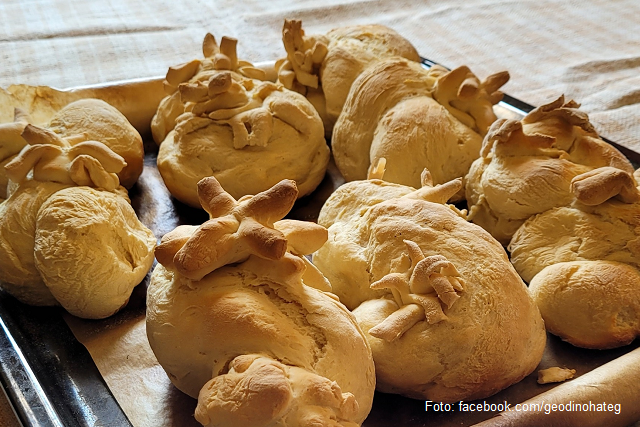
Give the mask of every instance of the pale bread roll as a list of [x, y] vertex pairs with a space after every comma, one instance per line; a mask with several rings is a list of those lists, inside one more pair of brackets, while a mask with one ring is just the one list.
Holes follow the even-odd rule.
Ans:
[[47, 128], [42, 128], [27, 124], [21, 135], [29, 144], [5, 167], [7, 175], [15, 186], [8, 199], [0, 204], [0, 250], [3, 256], [0, 265], [0, 285], [24, 303], [36, 305], [61, 305], [74, 315], [87, 318], [104, 318], [119, 310], [127, 301], [133, 289], [144, 277], [151, 266], [156, 240], [151, 231], [138, 221], [124, 188], [119, 185], [118, 173], [126, 166], [125, 160], [104, 144], [96, 141], [76, 141], [75, 135], [64, 138]]
[[264, 81], [265, 73], [236, 58], [235, 39], [223, 38], [219, 47], [211, 35], [207, 35], [203, 47], [205, 58], [170, 68], [165, 83], [168, 95], [161, 103], [152, 123], [153, 138], [159, 143], [158, 168], [168, 189], [177, 199], [194, 207], [200, 207], [197, 195], [197, 182], [204, 177], [214, 176], [231, 195], [236, 198], [266, 190], [283, 179], [294, 179], [298, 185], [300, 197], [311, 193], [323, 179], [329, 159], [329, 148], [324, 140], [322, 122], [316, 111], [306, 98], [275, 83]]
[[532, 279], [529, 289], [544, 319], [547, 330], [573, 345], [586, 348], [605, 349], [627, 345], [640, 335], [640, 273], [638, 269], [623, 263], [612, 261], [572, 261], [557, 263], [545, 268]]
[[260, 425], [285, 425], [289, 426], [328, 425], [355, 427], [363, 422], [371, 408], [375, 384], [374, 366], [369, 346], [351, 313], [331, 294], [323, 292], [308, 285], [326, 286], [326, 282], [303, 255], [316, 249], [326, 241], [326, 230], [315, 224], [280, 219], [289, 212], [297, 196], [295, 182], [287, 180], [262, 193], [235, 201], [214, 178], [210, 177], [198, 183], [198, 192], [202, 206], [212, 218], [200, 226], [181, 226], [164, 236], [155, 253], [160, 264], [154, 270], [148, 289], [147, 302], [147, 333], [152, 350], [175, 386], [198, 400], [195, 417], [204, 426], [254, 427]]
[[572, 101], [565, 102], [562, 96], [556, 100], [537, 108], [520, 121], [503, 119], [496, 121], [484, 140], [480, 158], [474, 161], [466, 178], [466, 196], [469, 208], [469, 219], [483, 227], [505, 246], [522, 223], [531, 216], [553, 208], [570, 204], [573, 198], [570, 188], [573, 177], [600, 167], [610, 166], [632, 174], [633, 168], [627, 159], [616, 149], [599, 138], [585, 113], [578, 110], [579, 104]]
[[381, 60], [393, 57], [402, 57], [415, 62], [420, 61], [420, 56], [410, 42], [392, 29], [379, 24], [350, 26], [333, 29], [325, 35], [306, 35], [299, 20], [285, 20], [283, 28], [283, 43], [288, 56], [276, 64], [278, 79], [288, 88], [306, 95], [318, 111], [323, 121], [326, 137], [331, 137], [334, 125], [347, 99], [351, 86], [358, 76], [371, 65]]
[[39, 272], [36, 268], [34, 252], [36, 227], [36, 221], [40, 207], [51, 195], [68, 186], [57, 183], [42, 183], [28, 179], [12, 195], [9, 199], [0, 204], [0, 286], [19, 300], [30, 305], [42, 306], [57, 305], [57, 301], [46, 286]]
[[569, 206], [552, 209], [529, 219], [518, 229], [510, 243], [511, 261], [525, 281], [529, 282], [544, 268], [560, 262], [587, 260], [606, 260], [626, 263], [640, 269], [640, 193], [631, 175], [616, 168], [604, 167], [576, 176], [572, 182], [572, 191], [573, 203]]
[[[122, 113], [104, 101], [97, 99], [80, 99], [61, 106], [55, 113], [47, 110], [53, 106], [47, 108], [39, 107], [51, 114], [50, 120], [39, 126], [58, 135], [72, 145], [87, 141], [99, 141], [124, 158], [126, 163], [124, 167], [118, 174], [121, 184], [127, 188], [131, 188], [141, 174], [143, 166], [144, 150], [141, 136]], [[5, 174], [4, 166], [8, 163], [27, 145], [27, 141], [22, 137], [22, 133], [28, 124], [35, 125], [40, 112], [37, 108], [32, 112], [37, 117], [32, 117], [27, 111], [16, 107], [14, 115], [14, 122], [0, 124], [0, 198], [5, 198], [9, 195], [7, 191], [8, 179]], [[49, 96], [55, 97], [57, 92], [53, 91]], [[41, 91], [47, 93], [47, 88]]]
[[142, 172], [143, 168], [144, 152], [142, 139], [139, 133], [129, 122], [126, 117], [115, 108], [104, 101], [97, 99], [82, 99], [69, 104], [56, 113], [47, 126], [51, 130], [62, 137], [83, 136], [79, 138], [74, 138], [74, 142], [91, 141], [99, 141], [124, 158], [126, 165], [118, 174], [121, 185], [127, 188], [131, 188]]
[[462, 213], [444, 202], [461, 188], [461, 179], [433, 187], [426, 179], [421, 190], [386, 182], [378, 179], [346, 183], [330, 196], [320, 214], [319, 224], [329, 227], [328, 242], [314, 253], [313, 262], [330, 280], [333, 290], [352, 311], [370, 342], [376, 367], [378, 390], [406, 395], [412, 398], [448, 402], [486, 397], [520, 380], [534, 370], [541, 358], [546, 339], [543, 321], [524, 284], [511, 265], [503, 248], [487, 232], [465, 220]]
[[369, 169], [384, 157], [387, 161], [386, 180], [414, 187], [420, 186], [420, 174], [425, 167], [429, 170], [435, 183], [440, 184], [466, 175], [472, 163], [479, 155], [483, 136], [496, 118], [492, 108], [503, 96], [498, 90], [509, 78], [508, 73], [499, 73], [482, 82], [465, 66], [449, 72], [438, 65], [428, 70], [417, 63], [400, 58], [391, 58], [377, 63], [362, 73], [354, 83], [341, 115], [336, 123], [331, 142], [336, 164], [347, 181], [364, 179]]
[[615, 168], [605, 166], [575, 177], [572, 183], [572, 189], [576, 199], [571, 206], [556, 208], [530, 218], [516, 232], [509, 246], [513, 264], [524, 279], [530, 282], [530, 290], [540, 309], [549, 331], [577, 346], [591, 348], [610, 348], [629, 344], [640, 332], [640, 240], [640, 194], [631, 175]]
[[43, 203], [38, 212], [34, 245], [35, 265], [48, 289], [62, 307], [72, 314], [84, 318], [100, 319], [112, 315], [127, 303], [134, 287], [142, 281], [154, 262], [153, 249], [157, 240], [152, 232], [139, 221], [127, 198], [119, 194], [86, 187], [69, 187], [56, 192]]

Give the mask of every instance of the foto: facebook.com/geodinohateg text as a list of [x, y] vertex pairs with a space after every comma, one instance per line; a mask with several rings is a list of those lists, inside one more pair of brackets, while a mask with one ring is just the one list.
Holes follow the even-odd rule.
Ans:
[[442, 412], [513, 412], [542, 412], [549, 415], [553, 412], [610, 412], [619, 415], [621, 411], [621, 403], [595, 402], [577, 402], [569, 401], [565, 403], [546, 403], [543, 401], [539, 402], [511, 404], [506, 401], [499, 403], [475, 402], [470, 403], [462, 401], [455, 403], [449, 403], [435, 402], [427, 400], [425, 403], [425, 411]]

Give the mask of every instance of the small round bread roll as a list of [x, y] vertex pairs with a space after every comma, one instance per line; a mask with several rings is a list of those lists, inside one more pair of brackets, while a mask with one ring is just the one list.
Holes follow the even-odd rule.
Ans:
[[449, 402], [487, 397], [519, 381], [534, 370], [541, 359], [546, 340], [543, 321], [524, 284], [510, 263], [502, 246], [481, 228], [466, 221], [463, 213], [445, 202], [462, 187], [461, 178], [434, 187], [428, 173], [423, 174], [423, 186], [419, 189], [384, 182], [378, 168], [374, 179], [346, 183], [330, 196], [320, 214], [319, 224], [329, 227], [328, 242], [314, 253], [313, 262], [331, 282], [333, 290], [354, 314], [370, 343], [375, 361], [378, 390], [427, 400]]
[[283, 179], [293, 179], [297, 183], [300, 197], [311, 193], [323, 179], [329, 159], [329, 149], [324, 138], [322, 122], [316, 111], [305, 97], [276, 83], [263, 81], [264, 72], [253, 67], [246, 61], [237, 61], [235, 39], [223, 38], [219, 47], [209, 33], [203, 45], [205, 60], [198, 60], [169, 69], [165, 83], [168, 95], [161, 103], [152, 123], [153, 138], [161, 145], [158, 155], [158, 169], [171, 194], [179, 200], [194, 207], [200, 207], [197, 192], [197, 183], [202, 178], [212, 176], [235, 198], [264, 191]]
[[300, 427], [313, 425], [355, 427], [363, 422], [371, 408], [375, 386], [375, 373], [369, 346], [351, 313], [332, 295], [316, 288], [330, 290], [328, 282], [304, 256], [320, 247], [327, 238], [326, 229], [316, 224], [289, 220], [277, 221], [290, 211], [297, 195], [295, 183], [286, 179], [264, 192], [237, 201], [224, 191], [214, 177], [201, 180], [198, 188], [203, 207], [212, 218], [200, 226], [181, 226], [164, 236], [155, 253], [159, 263], [152, 275], [147, 294], [147, 333], [152, 350], [175, 386], [187, 394], [198, 399], [195, 418], [205, 426], [251, 427], [273, 425]]
[[144, 152], [142, 138], [138, 132], [121, 112], [104, 101], [97, 99], [82, 99], [69, 104], [57, 112], [46, 127], [63, 138], [67, 138], [73, 144], [85, 141], [99, 141], [124, 158], [126, 165], [118, 174], [121, 185], [130, 189], [142, 173], [143, 168]]
[[530, 290], [540, 309], [548, 330], [576, 346], [591, 348], [610, 348], [629, 344], [640, 332], [640, 198], [640, 194], [631, 175], [616, 168], [602, 167], [575, 177], [572, 183], [572, 194], [576, 198], [570, 206], [555, 208], [530, 218], [515, 233], [509, 247], [512, 263], [524, 279], [530, 282]]
[[425, 167], [429, 170], [435, 183], [440, 184], [466, 175], [472, 162], [479, 156], [483, 136], [496, 118], [492, 106], [501, 99], [502, 95], [498, 90], [509, 78], [508, 72], [496, 74], [482, 82], [465, 66], [449, 72], [438, 65], [428, 70], [417, 63], [400, 58], [392, 58], [377, 63], [366, 70], [355, 81], [342, 113], [335, 126], [331, 143], [336, 164], [347, 181], [366, 179], [368, 170], [382, 158], [387, 160], [386, 180], [413, 187], [420, 187], [420, 174]]
[[415, 62], [420, 61], [420, 57], [413, 45], [391, 28], [378, 24], [349, 26], [333, 29], [325, 35], [306, 35], [299, 20], [285, 20], [283, 28], [283, 42], [288, 57], [277, 62], [278, 80], [288, 88], [306, 95], [319, 113], [325, 128], [325, 135], [330, 139], [335, 122], [341, 112], [353, 83], [360, 74], [370, 66], [381, 60], [393, 57], [402, 57]]
[[72, 314], [84, 318], [101, 319], [112, 315], [127, 303], [134, 287], [142, 281], [154, 262], [153, 250], [156, 240], [151, 230], [141, 224], [127, 198], [118, 193], [97, 190], [89, 187], [69, 187], [56, 192], [41, 205], [36, 222], [35, 245], [35, 265], [48, 289], [62, 307]]
[[612, 146], [600, 139], [584, 112], [578, 110], [579, 105], [573, 101], [566, 102], [562, 95], [557, 100], [537, 108], [520, 121], [500, 119], [493, 124], [483, 143], [480, 158], [474, 161], [466, 178], [466, 196], [469, 208], [469, 219], [486, 229], [499, 241], [506, 246], [517, 229], [531, 216], [553, 208], [570, 204], [573, 198], [570, 188], [573, 177], [600, 167], [610, 166], [632, 174], [634, 169], [625, 156]]
[[7, 176], [17, 186], [6, 201], [0, 203], [0, 285], [22, 302], [34, 305], [61, 305], [71, 313], [84, 318], [104, 318], [118, 311], [128, 300], [134, 287], [141, 282], [153, 263], [153, 251], [156, 241], [151, 231], [138, 221], [124, 188], [119, 185], [118, 174], [126, 164], [123, 158], [102, 143], [95, 141], [85, 141], [73, 144], [49, 129], [26, 124], [22, 136], [29, 144], [6, 166]]
[[614, 261], [571, 261], [559, 263], [546, 267], [533, 278], [530, 284], [530, 291], [543, 316], [547, 330], [573, 345], [586, 348], [599, 349], [615, 348], [629, 344], [640, 334], [640, 271], [632, 266]]

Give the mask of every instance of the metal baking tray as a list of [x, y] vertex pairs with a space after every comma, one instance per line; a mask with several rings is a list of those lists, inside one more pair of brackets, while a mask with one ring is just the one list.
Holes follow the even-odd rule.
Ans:
[[[109, 389], [85, 347], [77, 341], [64, 319], [62, 308], [27, 307], [0, 289], [0, 381], [19, 420], [26, 427], [70, 427], [83, 426], [126, 427], [132, 425]], [[142, 221], [159, 237], [179, 224], [199, 224], [209, 218], [204, 211], [191, 208], [171, 198], [154, 199], [154, 188], [164, 187], [156, 167], [157, 146], [147, 134], [145, 141], [145, 170], [140, 180], [130, 191], [132, 204]], [[496, 412], [461, 413], [454, 404], [452, 412], [425, 411], [425, 401], [410, 399], [396, 395], [376, 393], [372, 410], [363, 427], [404, 426], [408, 427], [455, 426], [469, 426], [494, 416]], [[546, 350], [539, 368], [565, 366], [576, 370], [579, 376], [630, 351], [638, 346], [638, 340], [628, 346], [611, 350], [588, 350], [577, 348], [549, 334]], [[344, 180], [332, 162], [325, 178], [314, 193], [297, 201], [288, 218], [314, 221], [325, 200]], [[522, 381], [485, 400], [489, 404], [507, 402], [516, 404], [552, 388], [554, 384], [538, 385], [536, 371]], [[522, 116], [534, 108], [530, 105], [506, 95], [496, 108], [499, 116]], [[145, 305], [147, 278], [135, 289], [126, 310], [142, 310]], [[627, 156], [637, 168], [640, 163], [640, 154], [618, 144], [608, 141]], [[424, 58], [423, 63], [427, 68], [435, 63]]]

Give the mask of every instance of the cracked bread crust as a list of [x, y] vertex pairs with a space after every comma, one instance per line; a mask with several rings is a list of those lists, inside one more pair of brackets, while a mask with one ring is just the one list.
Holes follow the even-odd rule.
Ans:
[[350, 421], [360, 423], [365, 419], [371, 407], [375, 383], [374, 370], [369, 348], [355, 320], [343, 305], [319, 291], [299, 283], [276, 281], [271, 273], [262, 274], [254, 269], [256, 263], [267, 267], [269, 262], [252, 257], [243, 264], [219, 268], [196, 283], [160, 265], [154, 271], [148, 291], [147, 332], [152, 349], [172, 381], [179, 389], [193, 397], [197, 397], [201, 389], [211, 379], [228, 373], [233, 360], [240, 355], [258, 354], [289, 367], [297, 367], [335, 382], [343, 393], [352, 393], [359, 408]]
[[[97, 190], [86, 187], [70, 187], [56, 192], [43, 203], [37, 216], [34, 248], [35, 265], [48, 289], [56, 299], [69, 313], [84, 318], [101, 319], [112, 315], [126, 305], [134, 287], [142, 281], [154, 262], [153, 249], [157, 240], [150, 229], [140, 223], [128, 200], [120, 194]], [[61, 275], [61, 270], [67, 274]]]
[[[520, 380], [534, 370], [542, 355], [546, 340], [543, 321], [524, 284], [510, 263], [502, 246], [481, 228], [468, 222], [451, 206], [421, 199], [428, 186], [418, 190], [374, 179], [347, 183], [329, 198], [319, 218], [319, 223], [329, 227], [329, 241], [314, 254], [313, 262], [330, 280], [334, 291], [353, 312], [371, 345], [376, 365], [378, 390], [406, 395], [413, 398], [449, 402], [486, 397]], [[451, 306], [441, 305], [445, 319], [430, 324], [428, 320], [418, 321], [394, 341], [374, 336], [375, 328], [401, 309], [391, 291], [369, 289], [373, 284], [391, 273], [404, 273], [411, 263], [407, 249], [406, 239], [415, 242], [427, 257], [440, 254], [455, 266], [464, 284], [459, 296]]]

